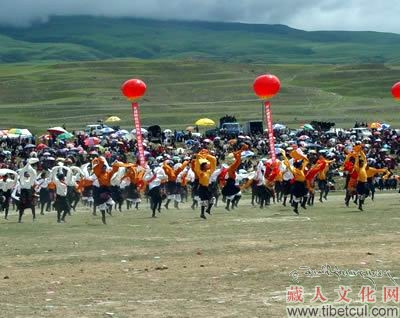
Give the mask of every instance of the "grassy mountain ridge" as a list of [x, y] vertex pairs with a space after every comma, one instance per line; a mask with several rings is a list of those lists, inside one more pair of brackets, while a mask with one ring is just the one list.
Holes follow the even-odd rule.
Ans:
[[[308, 32], [281, 25], [270, 25], [210, 22], [166, 21], [126, 18], [112, 18], [81, 16], [64, 17], [57, 16], [50, 19], [47, 23], [35, 24], [28, 28], [0, 27], [0, 62], [24, 62], [44, 60], [72, 61], [77, 60], [93, 60], [119, 58], [166, 59], [190, 58], [199, 59], [214, 59], [225, 61], [251, 63], [374, 63], [394, 63], [399, 61], [400, 51], [400, 35], [390, 33], [368, 32], [326, 31]], [[6, 44], [12, 42], [12, 46]]]

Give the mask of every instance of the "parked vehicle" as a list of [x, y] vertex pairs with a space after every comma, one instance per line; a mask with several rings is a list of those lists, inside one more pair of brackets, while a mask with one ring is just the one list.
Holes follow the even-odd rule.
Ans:
[[146, 128], [148, 132], [148, 138], [150, 142], [161, 143], [162, 139], [162, 131], [160, 126], [158, 125], [153, 125]]
[[263, 134], [264, 130], [263, 125], [263, 121], [259, 120], [253, 120], [255, 121], [250, 121], [246, 122], [243, 126], [243, 133], [246, 135], [252, 135]]
[[243, 133], [240, 124], [239, 124], [234, 116], [230, 116], [226, 115], [226, 116], [220, 118], [219, 123], [220, 121], [219, 129], [220, 135], [230, 138], [234, 138]]
[[105, 128], [112, 128], [104, 124], [100, 123], [98, 124], [91, 124], [86, 126], [85, 129], [85, 133], [89, 135], [92, 134], [99, 136], [103, 134], [102, 129]]

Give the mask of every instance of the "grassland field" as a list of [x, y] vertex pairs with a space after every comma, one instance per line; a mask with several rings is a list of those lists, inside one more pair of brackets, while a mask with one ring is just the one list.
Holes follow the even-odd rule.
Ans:
[[253, 93], [252, 84], [257, 75], [271, 73], [279, 77], [282, 85], [280, 93], [272, 99], [273, 120], [295, 128], [312, 120], [323, 120], [336, 122], [336, 127], [352, 127], [355, 121], [383, 121], [399, 128], [400, 120], [397, 115], [400, 105], [391, 97], [390, 88], [400, 77], [400, 68], [396, 65], [373, 64], [353, 65], [287, 65], [246, 64], [188, 60], [153, 60], [124, 59], [87, 62], [55, 62], [8, 64], [0, 64], [0, 128], [28, 128], [37, 133], [42, 133], [49, 127], [65, 124], [69, 130], [81, 130], [84, 126], [114, 115], [121, 117], [121, 128], [133, 128], [130, 106], [120, 93], [120, 86], [128, 78], [139, 78], [145, 81], [148, 87], [146, 94], [140, 102], [143, 125], [159, 124], [164, 128], [184, 129], [187, 125], [191, 125], [199, 118], [208, 117], [216, 121], [226, 114], [234, 115], [242, 123], [248, 120], [258, 120], [262, 118], [261, 103]]

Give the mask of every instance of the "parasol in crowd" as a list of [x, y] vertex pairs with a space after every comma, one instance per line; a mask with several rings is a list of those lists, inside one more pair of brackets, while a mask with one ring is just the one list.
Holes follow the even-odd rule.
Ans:
[[215, 126], [215, 122], [212, 120], [208, 118], [202, 118], [198, 120], [195, 123], [195, 125], [200, 126]]
[[381, 128], [381, 124], [378, 122], [374, 122], [370, 124], [369, 127], [371, 129], [377, 129]]
[[[147, 135], [148, 133], [148, 132], [145, 128], [141, 128], [141, 132], [143, 135]], [[136, 135], [136, 129], [133, 129], [131, 132], [132, 135]]]
[[302, 129], [307, 130], [314, 130], [314, 127], [310, 124], [303, 124], [305, 125], [301, 126]]
[[62, 133], [57, 136], [57, 139], [60, 140], [65, 140], [70, 139], [74, 137], [74, 135], [68, 132], [64, 132], [66, 133]]
[[275, 130], [281, 130], [286, 129], [286, 126], [282, 124], [277, 123], [275, 124], [271, 127]]
[[67, 133], [67, 132], [64, 128], [60, 127], [57, 126], [57, 127], [48, 128], [47, 131], [52, 134], [58, 135], [60, 134]]
[[6, 133], [9, 135], [27, 136], [32, 136], [32, 134], [28, 129], [12, 128]]
[[99, 131], [103, 134], [109, 134], [115, 132], [115, 130], [113, 128], [109, 127], [105, 127], [103, 128]]
[[117, 116], [111, 116], [109, 117], [104, 121], [108, 123], [113, 123], [121, 121], [121, 119]]
[[84, 140], [84, 144], [87, 146], [91, 146], [98, 145], [100, 143], [100, 139], [97, 137], [89, 137]]

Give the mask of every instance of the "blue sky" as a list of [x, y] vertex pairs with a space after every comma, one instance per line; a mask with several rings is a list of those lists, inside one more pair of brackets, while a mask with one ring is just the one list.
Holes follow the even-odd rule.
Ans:
[[235, 22], [273, 24], [283, 24], [305, 30], [346, 30], [379, 31], [400, 33], [400, 6], [399, 0], [379, 0], [375, 1], [367, 0], [146, 0], [142, 1], [132, 0], [0, 0], [0, 24], [26, 26], [35, 21], [45, 21], [52, 15], [72, 15], [81, 14], [116, 17], [121, 16], [152, 18]]

